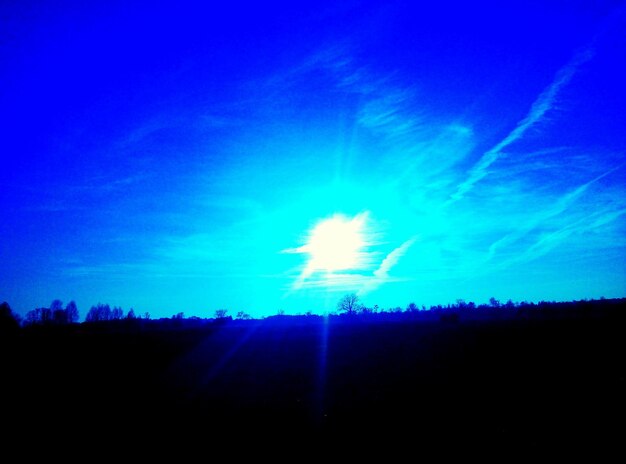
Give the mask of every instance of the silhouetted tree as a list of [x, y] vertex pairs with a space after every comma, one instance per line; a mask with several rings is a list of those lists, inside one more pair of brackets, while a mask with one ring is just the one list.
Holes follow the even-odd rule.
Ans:
[[56, 299], [51, 302], [50, 307], [49, 309], [53, 312], [59, 310], [63, 310], [63, 304], [61, 300], [57, 299]]
[[45, 322], [53, 322], [56, 324], [66, 324], [66, 315], [64, 310], [62, 300], [56, 299], [51, 302], [48, 312], [44, 311]]
[[172, 316], [172, 319], [175, 320], [183, 320], [184, 318], [184, 312], [180, 312]]
[[79, 318], [79, 314], [78, 309], [76, 304], [72, 299], [67, 305], [65, 309], [66, 315], [66, 319], [67, 323], [74, 323], [78, 322]]
[[[26, 325], [45, 324], [49, 324], [53, 322], [53, 313], [50, 308], [37, 308], [27, 312], [25, 316], [24, 323]], [[58, 314], [57, 317], [61, 317]]]
[[0, 333], [5, 333], [12, 332], [18, 329], [19, 325], [19, 321], [7, 302], [3, 302], [0, 306]]
[[111, 312], [111, 320], [119, 320], [123, 318], [124, 314], [123, 309], [120, 307], [114, 307]]
[[145, 312], [143, 316], [144, 319], [146, 320], [150, 320], [151, 318], [151, 316], [149, 312]]
[[359, 302], [359, 298], [355, 293], [351, 293], [343, 296], [339, 301], [337, 305], [337, 309], [341, 312], [345, 312], [346, 314], [351, 315], [356, 314], [360, 310], [361, 306]]
[[44, 324], [49, 324], [53, 319], [52, 312], [50, 308], [39, 308], [38, 310], [40, 322]]
[[491, 297], [489, 301], [490, 305], [494, 308], [496, 308], [500, 307], [500, 303], [495, 297]]
[[236, 316], [237, 319], [242, 320], [247, 320], [251, 319], [251, 316], [243, 311], [239, 311]]
[[227, 317], [227, 313], [228, 311], [224, 309], [219, 309], [215, 311], [215, 318], [218, 319], [222, 319]]
[[92, 306], [88, 312], [85, 318], [86, 323], [87, 322], [97, 322], [101, 319], [100, 318], [97, 306]]
[[95, 322], [106, 321], [111, 320], [111, 310], [108, 304], [103, 304], [99, 303], [95, 306], [92, 306], [89, 311], [85, 319], [86, 322]]
[[413, 302], [410, 302], [405, 311], [411, 313], [416, 312], [419, 310], [417, 305]]
[[42, 322], [41, 317], [41, 308], [35, 308], [37, 309], [30, 310], [25, 314], [24, 323], [24, 324], [29, 326], [30, 325], [40, 324]]
[[55, 309], [52, 313], [52, 319], [54, 323], [58, 325], [62, 325], [67, 324], [67, 315], [65, 310], [63, 309]]
[[101, 310], [102, 320], [106, 321], [111, 320], [111, 315], [112, 313], [109, 305], [107, 304], [105, 304], [101, 306]]
[[131, 308], [127, 314], [126, 319], [136, 319], [136, 316], [134, 310]]

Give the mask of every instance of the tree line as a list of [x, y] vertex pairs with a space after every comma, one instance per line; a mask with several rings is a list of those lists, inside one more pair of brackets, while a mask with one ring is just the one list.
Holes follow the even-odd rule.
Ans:
[[[49, 307], [36, 308], [28, 311], [23, 318], [18, 314], [12, 311], [7, 301], [0, 304], [0, 320], [3, 325], [12, 327], [16, 326], [51, 325], [64, 325], [78, 323], [80, 319], [80, 314], [76, 303], [72, 300], [64, 308], [61, 300], [56, 299], [51, 302]], [[107, 304], [98, 303], [90, 308], [85, 317], [85, 322], [90, 323], [94, 322], [113, 321], [125, 319], [137, 319], [139, 318], [150, 319], [150, 314], [147, 312], [140, 316], [137, 316], [132, 308], [126, 313], [121, 307], [111, 307]], [[181, 312], [178, 317], [183, 317]]]
[[[376, 305], [369, 307], [362, 302], [356, 293], [349, 293], [340, 298], [337, 304], [337, 311], [341, 314], [353, 315], [362, 314], [391, 313], [416, 313], [422, 311], [426, 311], [439, 312], [447, 310], [456, 310], [460, 311], [473, 310], [500, 309], [514, 309], [523, 306], [527, 306], [531, 303], [515, 303], [509, 299], [506, 303], [502, 303], [492, 296], [487, 304], [477, 304], [473, 302], [467, 302], [462, 299], [458, 299], [455, 304], [439, 305], [434, 305], [427, 307], [424, 305], [419, 306], [415, 303], [411, 302], [405, 307], [398, 306], [385, 309]], [[539, 305], [548, 304], [540, 301]]]
[[[504, 303], [492, 297], [486, 304], [478, 304], [460, 299], [454, 304], [425, 306], [411, 302], [405, 307], [399, 306], [381, 309], [378, 305], [370, 306], [364, 305], [356, 293], [349, 293], [339, 299], [334, 315], [343, 316], [394, 315], [402, 314], [414, 317], [438, 317], [442, 320], [456, 320], [459, 316], [480, 315], [489, 317], [494, 314], [521, 314], [550, 309], [553, 314], [557, 310], [566, 310], [598, 308], [610, 308], [624, 305], [626, 299], [604, 300], [587, 300], [568, 302], [515, 303], [511, 299]], [[80, 315], [76, 302], [71, 301], [64, 307], [62, 301], [54, 299], [48, 308], [38, 308], [28, 311], [23, 318], [12, 310], [7, 302], [0, 303], [0, 330], [4, 331], [25, 326], [55, 326], [79, 323]], [[151, 320], [150, 313], [146, 312], [137, 316], [132, 308], [127, 313], [120, 307], [112, 307], [107, 304], [98, 303], [90, 308], [83, 321], [87, 324], [127, 320]], [[214, 311], [213, 320], [221, 322], [232, 320], [248, 320], [253, 319], [251, 315], [243, 311], [238, 311], [233, 319], [225, 308]], [[162, 320], [198, 322], [206, 319], [193, 316], [187, 319], [182, 311]], [[303, 314], [299, 313], [294, 316], [319, 316], [310, 311]], [[279, 310], [273, 317], [285, 317], [285, 311]]]

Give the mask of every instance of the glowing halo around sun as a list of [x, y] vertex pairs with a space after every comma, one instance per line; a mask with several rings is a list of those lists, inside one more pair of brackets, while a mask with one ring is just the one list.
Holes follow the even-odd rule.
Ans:
[[364, 212], [351, 217], [340, 214], [336, 214], [331, 217], [319, 221], [311, 229], [303, 246], [285, 251], [291, 253], [302, 253], [310, 255], [308, 261], [300, 276], [299, 282], [301, 283], [308, 277], [317, 272], [322, 272], [329, 275], [334, 273], [354, 271], [364, 267], [367, 254], [365, 250], [369, 244], [367, 238], [366, 224], [368, 213]]
[[306, 251], [310, 256], [310, 266], [314, 269], [318, 269], [331, 272], [351, 269], [358, 266], [360, 253], [365, 244], [362, 231], [363, 221], [358, 217], [350, 220], [342, 216], [336, 215], [317, 224], [311, 232], [307, 245], [305, 245]]

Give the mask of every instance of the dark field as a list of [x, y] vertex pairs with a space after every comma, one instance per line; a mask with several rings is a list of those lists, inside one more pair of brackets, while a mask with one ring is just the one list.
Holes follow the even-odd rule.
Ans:
[[626, 375], [624, 300], [580, 311], [514, 315], [506, 318], [433, 318], [398, 315], [359, 317], [282, 317], [256, 321], [197, 322], [183, 321], [120, 321], [114, 324], [84, 324], [61, 327], [30, 327], [2, 337], [3, 422], [17, 435], [27, 436], [38, 430], [62, 437], [69, 433], [73, 442], [101, 436], [203, 437], [238, 436], [357, 436], [365, 440], [396, 436], [409, 437], [414, 444], [455, 446], [463, 443], [509, 450], [578, 449], [623, 449]]

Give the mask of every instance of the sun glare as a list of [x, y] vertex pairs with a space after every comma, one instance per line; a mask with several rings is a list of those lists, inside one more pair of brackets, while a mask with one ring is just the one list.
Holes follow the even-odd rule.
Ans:
[[360, 258], [363, 248], [366, 244], [364, 238], [364, 215], [359, 215], [351, 219], [340, 215], [336, 215], [320, 222], [310, 232], [308, 243], [302, 249], [310, 254], [309, 271], [322, 270], [329, 272], [358, 268], [360, 264]]

